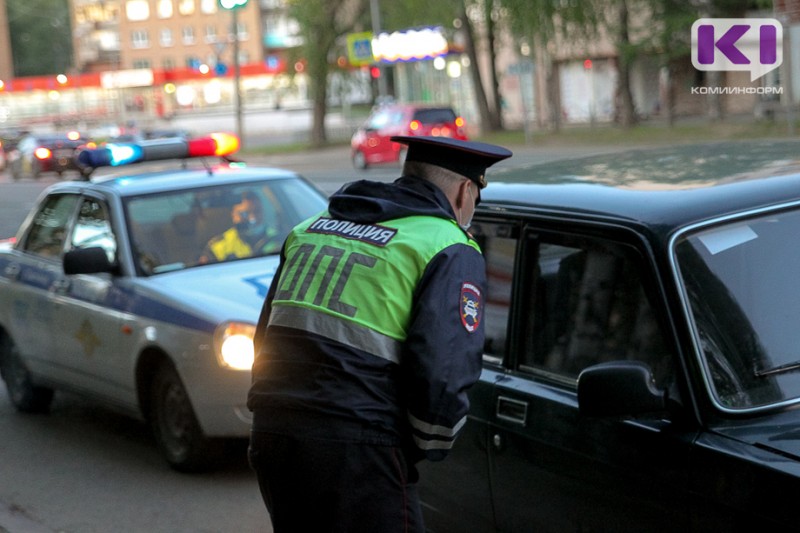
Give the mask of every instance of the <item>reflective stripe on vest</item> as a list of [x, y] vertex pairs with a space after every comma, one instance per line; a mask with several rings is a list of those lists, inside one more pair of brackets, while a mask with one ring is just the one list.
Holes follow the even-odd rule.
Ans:
[[[471, 246], [479, 251], [478, 245], [464, 234], [455, 221], [425, 216], [414, 216], [373, 224], [363, 224], [331, 219], [326, 212], [304, 222], [293, 230], [286, 242], [285, 252], [286, 258], [272, 304], [271, 324], [281, 324], [314, 332], [342, 343], [398, 363], [399, 345], [405, 340], [412, 309], [414, 291], [430, 260], [447, 247], [457, 244]], [[302, 313], [301, 308], [315, 313]]]
[[397, 341], [368, 328], [313, 309], [286, 305], [273, 308], [270, 318], [269, 324], [299, 329], [317, 334], [381, 357], [395, 363], [399, 363], [401, 344]]
[[412, 426], [416, 431], [424, 433], [424, 437], [420, 436], [415, 433], [414, 440], [417, 446], [423, 450], [447, 450], [451, 449], [457, 434], [466, 422], [467, 418], [465, 415], [453, 428], [444, 426], [436, 425], [425, 422], [409, 414], [408, 417]]

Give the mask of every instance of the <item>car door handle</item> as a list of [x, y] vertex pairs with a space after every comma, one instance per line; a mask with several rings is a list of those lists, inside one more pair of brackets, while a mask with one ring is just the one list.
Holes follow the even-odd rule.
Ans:
[[497, 418], [503, 420], [524, 426], [526, 425], [528, 404], [529, 403], [508, 397], [499, 396], [497, 401], [496, 412]]
[[51, 291], [58, 293], [63, 293], [67, 292], [72, 282], [67, 278], [59, 278], [52, 283], [51, 287]]
[[16, 281], [19, 277], [21, 270], [19, 264], [15, 263], [9, 263], [4, 270], [4, 276], [8, 278], [9, 280]]

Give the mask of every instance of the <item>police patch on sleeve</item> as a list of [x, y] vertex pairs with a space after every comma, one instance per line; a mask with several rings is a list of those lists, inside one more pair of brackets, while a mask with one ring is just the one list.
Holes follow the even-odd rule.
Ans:
[[483, 307], [480, 288], [470, 283], [466, 282], [462, 284], [461, 292], [460, 307], [461, 321], [466, 330], [470, 333], [476, 331], [479, 326], [482, 316], [482, 305]]

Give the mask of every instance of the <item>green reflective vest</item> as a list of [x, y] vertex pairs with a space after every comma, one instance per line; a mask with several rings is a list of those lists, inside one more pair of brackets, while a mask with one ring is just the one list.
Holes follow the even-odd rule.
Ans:
[[468, 245], [480, 251], [476, 242], [467, 236], [455, 221], [427, 216], [412, 216], [374, 224], [364, 224], [332, 219], [327, 212], [305, 222], [293, 230], [286, 242], [285, 252], [286, 258], [272, 304], [270, 325], [280, 325], [310, 331], [394, 362], [399, 362], [400, 346], [405, 339], [412, 310], [414, 292], [430, 260], [447, 247], [458, 244]]

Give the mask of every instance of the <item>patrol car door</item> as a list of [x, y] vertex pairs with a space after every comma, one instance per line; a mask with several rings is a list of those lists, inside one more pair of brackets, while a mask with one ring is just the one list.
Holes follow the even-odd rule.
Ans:
[[652, 366], [658, 387], [666, 387], [674, 378], [673, 348], [667, 343], [658, 309], [651, 302], [659, 292], [656, 285], [647, 283], [644, 258], [632, 246], [592, 237], [528, 231], [516, 272], [518, 286], [513, 311], [511, 349], [504, 374], [495, 386], [489, 432], [492, 487], [498, 531], [675, 531], [688, 526], [688, 448], [691, 437], [664, 412], [633, 418], [590, 418], [578, 415], [577, 378], [582, 369], [597, 363], [615, 360], [641, 360]]
[[[111, 398], [121, 394], [121, 382], [114, 377], [119, 371], [118, 366], [122, 363], [120, 345], [122, 313], [113, 305], [119, 295], [114, 283], [114, 277], [111, 273], [65, 275], [62, 270], [60, 278], [56, 281], [53, 296], [54, 315], [58, 318], [54, 324], [57, 329], [58, 344], [55, 348], [53, 356], [61, 370], [64, 379], [85, 391]], [[85, 196], [81, 199], [68, 243], [67, 249], [101, 247], [112, 261], [117, 261], [117, 238], [113, 230], [108, 206], [99, 198]]]
[[475, 533], [495, 531], [488, 458], [490, 439], [488, 423], [493, 415], [492, 399], [495, 382], [503, 376], [503, 363], [508, 354], [507, 336], [512, 288], [512, 280], [518, 240], [519, 228], [515, 225], [494, 221], [475, 223], [471, 229], [480, 245], [487, 264], [488, 280], [483, 317], [486, 338], [484, 349], [484, 367], [479, 382], [469, 391], [470, 409], [467, 422], [459, 434], [448, 457], [440, 463], [420, 463], [421, 482], [420, 491], [427, 529], [431, 532], [470, 531]]
[[44, 199], [30, 221], [15, 252], [4, 266], [2, 274], [7, 283], [10, 302], [3, 304], [10, 306], [10, 334], [29, 370], [35, 374], [51, 377], [57, 372], [52, 355], [59, 343], [55, 335], [57, 319], [50, 301], [56, 283], [63, 275], [61, 256], [65, 244], [66, 232], [78, 202], [78, 196], [70, 194], [53, 194]]

